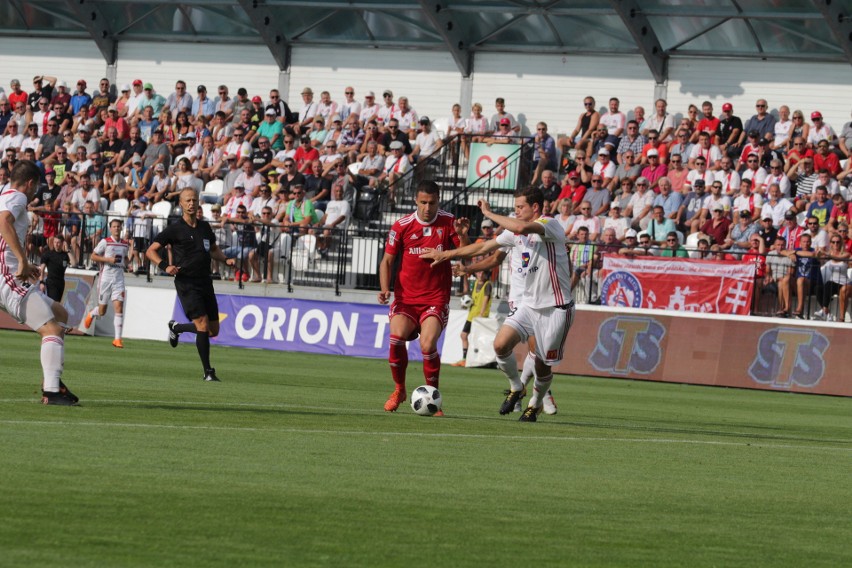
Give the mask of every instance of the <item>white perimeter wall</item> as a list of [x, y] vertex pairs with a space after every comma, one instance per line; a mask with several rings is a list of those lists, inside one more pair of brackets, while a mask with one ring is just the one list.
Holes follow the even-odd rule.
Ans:
[[[649, 113], [653, 107], [655, 83], [643, 59], [636, 56], [606, 57], [599, 56], [511, 54], [481, 54], [476, 57], [470, 86], [473, 102], [481, 102], [490, 117], [495, 97], [503, 95], [511, 112], [530, 130], [537, 120], [546, 120], [552, 132], [572, 131], [582, 107], [582, 99], [588, 95], [595, 96], [599, 109], [604, 109], [610, 96], [620, 97], [622, 110], [631, 115], [634, 107], [641, 104]], [[722, 102], [733, 102], [736, 114], [746, 119], [753, 114], [756, 98], [766, 98], [772, 110], [784, 103], [807, 114], [818, 109], [838, 132], [849, 119], [852, 97], [852, 66], [847, 64], [709, 59], [671, 60], [667, 93], [670, 112], [682, 116], [690, 104], [710, 99], [718, 111]], [[419, 114], [446, 121], [453, 103], [462, 101], [464, 82], [449, 54], [428, 51], [325, 48], [295, 48], [292, 53], [288, 101], [296, 112], [301, 108], [300, 89], [309, 85], [316, 94], [327, 89], [340, 102], [345, 85], [354, 86], [359, 101], [366, 90], [374, 90], [380, 100], [381, 91], [389, 87], [397, 97], [406, 94]], [[177, 79], [185, 80], [194, 96], [197, 84], [204, 83], [213, 97], [218, 83], [228, 84], [233, 94], [240, 85], [265, 98], [279, 82], [279, 71], [265, 47], [255, 46], [136, 42], [121, 42], [118, 47], [117, 82], [121, 84], [137, 78], [152, 82], [163, 96], [170, 94]], [[72, 88], [78, 79], [85, 78], [91, 87], [106, 74], [106, 65], [95, 45], [89, 41], [0, 38], [0, 87], [8, 89], [10, 79], [19, 77], [26, 91], [33, 75], [44, 73], [65, 80]]]

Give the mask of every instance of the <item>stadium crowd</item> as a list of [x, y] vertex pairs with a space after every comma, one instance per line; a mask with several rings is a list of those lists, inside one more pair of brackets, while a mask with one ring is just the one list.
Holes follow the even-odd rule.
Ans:
[[[91, 91], [83, 78], [72, 89], [54, 76], [37, 75], [27, 93], [17, 78], [0, 95], [0, 188], [8, 182], [8, 172], [17, 160], [34, 160], [43, 173], [43, 182], [30, 206], [32, 228], [27, 251], [35, 258], [56, 242], [67, 249], [77, 267], [106, 230], [106, 213], [127, 214], [126, 236], [132, 237], [134, 268], [140, 271], [153, 217], [169, 215], [184, 187], [196, 188], [205, 204], [204, 213], [221, 235], [226, 256], [242, 261], [241, 277], [272, 282], [272, 270], [261, 271], [259, 259], [274, 263], [269, 245], [283, 234], [310, 237], [312, 254], [327, 256], [335, 229], [345, 228], [352, 216], [355, 194], [362, 187], [385, 193], [391, 205], [398, 200], [395, 182], [443, 146], [453, 146], [463, 164], [472, 142], [513, 143], [526, 134], [502, 98], [496, 98], [492, 113], [476, 102], [468, 112], [455, 104], [439, 128], [427, 116], [420, 116], [406, 96], [366, 91], [360, 99], [349, 86], [339, 96], [303, 88], [299, 104], [288, 104], [276, 88], [260, 95], [219, 84], [212, 97], [204, 84], [191, 89], [181, 80], [166, 97], [140, 78], [117, 88], [104, 78]], [[545, 209], [563, 225], [571, 244], [575, 286], [585, 279], [591, 284], [604, 252], [755, 261], [761, 291], [773, 290], [778, 300], [773, 315], [804, 317], [804, 299], [813, 292], [821, 307], [813, 317], [828, 318], [826, 299], [838, 294], [843, 314], [851, 287], [847, 270], [852, 249], [848, 225], [852, 216], [852, 121], [836, 131], [817, 110], [793, 110], [782, 104], [772, 112], [766, 99], [757, 99], [753, 114], [736, 115], [732, 103], [723, 103], [719, 115], [708, 100], [673, 114], [661, 98], [649, 112], [637, 105], [628, 116], [615, 96], [601, 109], [593, 97], [586, 97], [573, 132], [553, 136], [543, 121], [526, 138], [533, 148], [530, 184], [540, 185], [546, 196]]]

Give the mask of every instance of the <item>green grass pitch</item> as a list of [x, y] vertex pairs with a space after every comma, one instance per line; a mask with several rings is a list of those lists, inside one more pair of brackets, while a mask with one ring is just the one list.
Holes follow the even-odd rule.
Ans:
[[[498, 371], [444, 367], [442, 381], [446, 418], [419, 418], [407, 404], [393, 415], [381, 411], [392, 385], [385, 361], [214, 347], [212, 357], [223, 383], [204, 383], [194, 346], [127, 340], [124, 351], [114, 349], [107, 338], [72, 337], [67, 340], [66, 381], [84, 402], [79, 409], [36, 405], [40, 374], [36, 334], [2, 331], [0, 349], [0, 565], [14, 567], [375, 566], [852, 566], [852, 483], [852, 401], [847, 399], [590, 378], [557, 377], [553, 388], [560, 412], [529, 425], [497, 414], [505, 382]], [[420, 365], [409, 366], [409, 390], [423, 382]]]

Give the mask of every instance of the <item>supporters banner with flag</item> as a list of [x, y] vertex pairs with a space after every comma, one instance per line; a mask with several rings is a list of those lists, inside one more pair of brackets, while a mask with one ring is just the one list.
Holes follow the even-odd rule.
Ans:
[[600, 272], [600, 290], [601, 304], [613, 307], [645, 308], [692, 312], [749, 315], [754, 285], [755, 265], [747, 262], [699, 260], [678, 258], [642, 257], [626, 257], [615, 255], [604, 255], [602, 268]]

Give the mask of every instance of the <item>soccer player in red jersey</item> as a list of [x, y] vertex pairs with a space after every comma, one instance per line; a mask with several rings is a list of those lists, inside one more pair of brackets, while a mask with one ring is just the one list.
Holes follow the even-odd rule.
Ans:
[[448, 321], [452, 272], [449, 262], [431, 268], [431, 261], [419, 258], [426, 249], [448, 250], [469, 244], [468, 236], [469, 220], [462, 218], [456, 219], [449, 213], [439, 209], [439, 186], [431, 180], [418, 183], [415, 200], [416, 211], [396, 221], [389, 232], [379, 272], [381, 290], [378, 295], [379, 304], [387, 304], [391, 298], [390, 284], [392, 268], [397, 255], [401, 255], [401, 261], [394, 282], [394, 300], [390, 308], [390, 334], [389, 363], [396, 388], [383, 407], [387, 411], [393, 413], [406, 398], [405, 378], [408, 361], [406, 343], [420, 336], [424, 375], [427, 385], [438, 388], [440, 368], [440, 356], [437, 350], [438, 341]]

